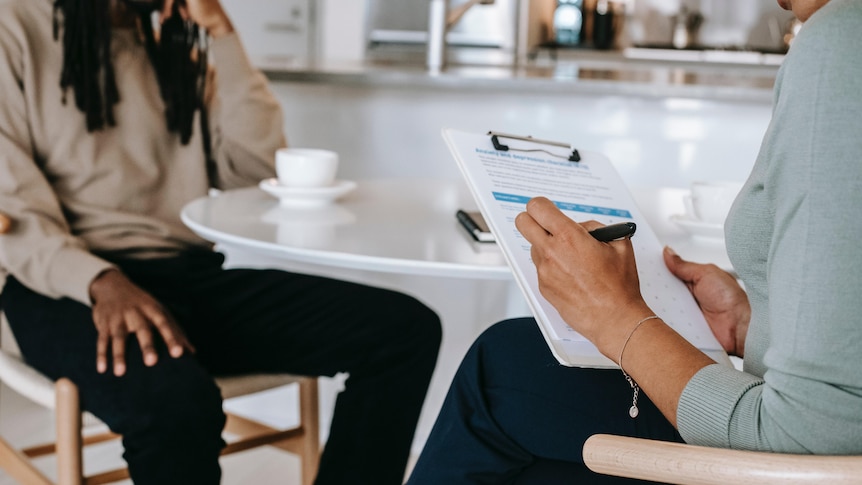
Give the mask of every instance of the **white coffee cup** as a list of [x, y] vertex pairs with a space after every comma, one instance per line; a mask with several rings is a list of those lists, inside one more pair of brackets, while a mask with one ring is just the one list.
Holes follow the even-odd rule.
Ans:
[[741, 182], [721, 181], [695, 181], [690, 185], [691, 195], [685, 197], [686, 210], [696, 219], [710, 224], [723, 224], [734, 201], [742, 186]]
[[286, 187], [306, 188], [317, 187], [328, 187], [334, 183], [339, 161], [338, 153], [329, 150], [306, 148], [283, 148], [276, 151], [276, 171], [279, 183]]

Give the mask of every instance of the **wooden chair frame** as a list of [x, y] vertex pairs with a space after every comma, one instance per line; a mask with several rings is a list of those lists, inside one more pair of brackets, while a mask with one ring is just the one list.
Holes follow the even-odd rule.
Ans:
[[845, 485], [862, 483], [862, 456], [834, 456], [785, 454], [713, 448], [629, 437], [599, 434], [592, 436], [586, 441], [583, 452], [584, 461], [591, 470], [603, 474], [682, 485], [800, 485], [804, 484]]
[[[83, 414], [80, 407], [78, 388], [71, 380], [64, 378], [55, 383], [56, 408], [56, 442], [26, 448], [18, 450], [0, 437], [0, 467], [19, 482], [31, 485], [54, 485], [54, 483], [31, 463], [32, 458], [53, 454], [57, 455], [57, 485], [94, 485], [110, 483], [129, 478], [128, 469], [122, 468], [84, 477], [83, 450], [85, 446], [120, 438], [117, 434], [109, 432], [83, 436], [82, 431]], [[222, 456], [266, 445], [270, 445], [299, 455], [301, 460], [302, 485], [311, 485], [316, 475], [320, 450], [318, 385], [316, 377], [296, 377], [299, 388], [300, 413], [299, 426], [285, 430], [280, 430], [244, 417], [228, 413], [225, 431], [238, 438], [229, 442], [222, 452]]]

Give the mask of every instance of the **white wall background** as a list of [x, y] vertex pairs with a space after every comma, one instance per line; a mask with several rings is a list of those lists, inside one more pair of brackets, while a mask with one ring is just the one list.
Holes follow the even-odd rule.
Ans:
[[537, 137], [572, 142], [578, 149], [601, 151], [610, 157], [629, 184], [636, 186], [667, 186], [686, 187], [692, 180], [707, 179], [744, 180], [754, 161], [771, 113], [769, 104], [674, 98], [662, 98], [534, 92], [404, 86], [400, 87], [332, 84], [275, 83], [273, 88], [284, 108], [288, 142], [294, 146], [330, 148], [339, 152], [342, 158], [341, 176], [358, 179], [371, 177], [412, 176], [459, 178], [459, 173], [440, 136], [441, 127], [451, 127], [480, 132], [491, 130], [529, 134]]

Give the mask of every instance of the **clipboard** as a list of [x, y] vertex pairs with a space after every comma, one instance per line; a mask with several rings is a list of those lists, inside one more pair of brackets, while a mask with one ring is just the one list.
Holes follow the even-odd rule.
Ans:
[[[578, 222], [593, 219], [603, 223], [636, 222], [638, 229], [636, 236], [632, 238], [642, 294], [656, 314], [685, 338], [717, 362], [732, 365], [726, 353], [713, 334], [688, 288], [667, 270], [662, 257], [662, 246], [609, 159], [600, 153], [576, 150], [570, 144], [490, 131], [481, 135], [444, 128], [443, 136], [484, 218], [491, 229], [552, 353], [563, 366], [617, 368], [616, 363], [601, 354], [592, 343], [572, 329], [539, 292], [536, 270], [530, 258], [529, 244], [514, 226], [514, 217], [524, 210], [527, 200], [537, 196], [547, 196], [565, 214]], [[501, 137], [505, 138], [505, 148], [501, 147]]]
[[[489, 131], [490, 140], [495, 149], [499, 151], [541, 152], [573, 162], [579, 162], [581, 159], [579, 151], [570, 145], [565, 143], [546, 140], [540, 140], [528, 135], [526, 136], [516, 135], [493, 131]], [[544, 145], [548, 147], [562, 147], [571, 150], [565, 155], [561, 155], [548, 150], [549, 149], [541, 147], [523, 148], [513, 148], [501, 142], [499, 138], [505, 138], [528, 142], [533, 144]]]

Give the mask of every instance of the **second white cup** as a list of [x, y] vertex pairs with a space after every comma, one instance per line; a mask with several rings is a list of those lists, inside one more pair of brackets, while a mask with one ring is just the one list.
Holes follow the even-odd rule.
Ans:
[[279, 183], [285, 187], [306, 188], [330, 186], [334, 183], [339, 161], [338, 153], [329, 150], [306, 148], [283, 148], [276, 151], [276, 171]]

